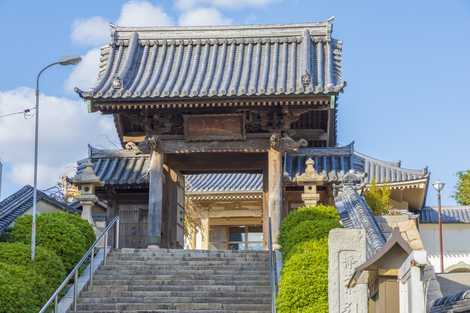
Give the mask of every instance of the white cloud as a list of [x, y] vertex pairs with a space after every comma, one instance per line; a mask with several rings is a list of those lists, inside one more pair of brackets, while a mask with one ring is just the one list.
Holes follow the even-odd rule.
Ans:
[[[105, 136], [118, 143], [111, 118], [88, 113], [85, 103], [81, 101], [74, 101], [70, 99], [41, 95], [40, 102], [39, 143], [39, 184], [42, 188], [54, 185], [60, 175], [70, 170], [70, 164], [86, 156], [87, 144], [91, 143], [98, 146], [110, 146]], [[5, 182], [12, 184], [32, 184], [32, 170], [34, 139], [34, 118], [25, 119], [22, 114], [8, 117], [0, 118], [0, 157], [11, 170], [5, 172]], [[12, 112], [16, 112], [34, 106], [34, 89], [22, 87], [6, 91], [0, 91], [0, 115]]]
[[71, 73], [65, 82], [65, 89], [68, 91], [73, 91], [76, 86], [83, 90], [87, 90], [91, 88], [95, 85], [98, 75], [99, 65], [100, 49], [92, 49], [87, 52], [83, 57], [82, 55], [82, 61], [78, 65], [74, 67]]
[[78, 44], [86, 46], [96, 46], [105, 44], [109, 40], [110, 36], [110, 26], [108, 21], [102, 17], [98, 16], [85, 19], [79, 19], [74, 21], [72, 26], [71, 37], [72, 41]]
[[232, 20], [224, 16], [221, 12], [214, 8], [199, 8], [195, 9], [182, 13], [178, 21], [179, 25], [186, 26], [194, 26], [217, 25], [224, 25], [231, 24]]
[[176, 0], [176, 6], [181, 10], [188, 10], [200, 6], [209, 6], [222, 8], [229, 9], [238, 9], [250, 7], [263, 7], [278, 0]]
[[130, 1], [124, 4], [121, 10], [121, 12], [116, 24], [120, 26], [133, 26], [137, 27], [142, 26], [163, 26], [172, 25], [173, 21], [171, 17], [164, 11], [162, 7], [155, 5], [148, 1], [136, 1]]

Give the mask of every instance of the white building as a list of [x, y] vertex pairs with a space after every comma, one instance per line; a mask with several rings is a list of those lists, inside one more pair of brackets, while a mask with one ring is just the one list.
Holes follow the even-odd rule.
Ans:
[[[470, 272], [470, 206], [447, 206], [442, 208], [443, 238], [444, 262], [444, 272]], [[422, 240], [427, 251], [429, 261], [434, 267], [436, 272], [440, 272], [439, 234], [438, 215], [438, 208], [425, 207], [420, 211], [419, 226]]]

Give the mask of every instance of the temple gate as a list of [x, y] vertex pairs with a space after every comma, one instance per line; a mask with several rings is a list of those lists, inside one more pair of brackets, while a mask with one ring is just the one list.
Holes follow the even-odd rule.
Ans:
[[[90, 111], [113, 115], [122, 146], [136, 155], [147, 155], [148, 202], [141, 202], [145, 193], [128, 190], [139, 204], [130, 204], [119, 210], [124, 224], [124, 234], [129, 246], [150, 246], [181, 247], [183, 205], [180, 200], [184, 184], [184, 175], [202, 173], [261, 173], [263, 177], [263, 233], [267, 232], [267, 217], [272, 216], [273, 236], [276, 241], [281, 219], [285, 213], [283, 155], [302, 146], [329, 147], [336, 145], [336, 97], [344, 86], [341, 76], [341, 42], [331, 38], [332, 26], [330, 22], [288, 25], [209, 27], [158, 27], [146, 28], [112, 27], [112, 42], [102, 49], [98, 84], [90, 91], [76, 90], [89, 104]], [[108, 188], [108, 196], [118, 202], [116, 193], [124, 194], [115, 188]]]

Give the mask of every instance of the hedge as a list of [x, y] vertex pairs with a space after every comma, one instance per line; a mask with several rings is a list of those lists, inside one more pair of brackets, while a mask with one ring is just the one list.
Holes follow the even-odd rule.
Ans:
[[296, 210], [287, 215], [282, 222], [280, 231], [279, 240], [284, 257], [288, 257], [290, 250], [298, 243], [305, 241], [327, 237], [330, 229], [340, 227], [339, 220], [339, 216], [335, 208], [331, 206], [319, 205], [314, 207], [304, 207]]
[[286, 231], [280, 240], [283, 256], [284, 254], [286, 259], [290, 256], [291, 252], [297, 244], [312, 240], [317, 240], [327, 238], [330, 230], [334, 228], [340, 227], [338, 220], [327, 218], [324, 219], [308, 220], [301, 222], [291, 229], [286, 230]]
[[0, 263], [0, 313], [11, 313], [15, 312], [30, 313], [34, 313], [38, 312], [42, 305], [48, 299], [49, 295], [47, 292], [47, 283], [44, 277], [31, 268], [24, 266]]
[[340, 227], [338, 215], [335, 208], [330, 206], [318, 206], [301, 208], [291, 213], [283, 220], [279, 240], [283, 254], [284, 264], [280, 281], [277, 302], [278, 313], [328, 313], [328, 234], [331, 229]]
[[328, 252], [327, 239], [320, 239], [322, 240], [304, 242], [301, 249], [297, 248], [297, 253], [292, 254], [289, 259], [285, 262], [283, 269], [279, 288], [280, 290], [277, 302], [278, 312], [282, 313], [287, 312], [300, 312], [305, 313], [309, 312], [322, 313], [328, 313]]
[[[38, 246], [44, 247], [56, 253], [61, 259], [68, 273], [87, 250], [94, 239], [94, 233], [91, 237], [92, 228], [90, 225], [82, 223], [77, 216], [67, 213], [43, 213], [37, 216], [37, 230], [36, 241]], [[24, 215], [17, 219], [14, 227], [10, 235], [14, 241], [30, 244], [31, 240], [31, 227], [32, 217], [29, 215]]]
[[31, 250], [30, 246], [23, 243], [0, 243], [0, 262], [13, 265], [19, 265], [33, 268], [36, 272], [46, 279], [47, 284], [48, 294], [51, 295], [59, 285], [65, 277], [65, 268], [61, 260], [54, 252], [39, 246], [37, 247], [35, 261], [31, 262]]

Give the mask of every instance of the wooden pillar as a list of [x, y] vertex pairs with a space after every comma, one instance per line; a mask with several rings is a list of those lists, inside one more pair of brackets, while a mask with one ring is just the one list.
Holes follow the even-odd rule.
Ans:
[[269, 235], [269, 226], [268, 222], [269, 212], [269, 198], [268, 177], [268, 169], [267, 164], [265, 165], [263, 169], [263, 236], [264, 248], [267, 250], [269, 247], [268, 237]]
[[161, 243], [162, 221], [163, 191], [163, 154], [155, 150], [154, 149], [151, 153], [149, 172], [149, 192], [148, 215], [148, 240], [147, 245], [150, 247], [160, 247]]
[[209, 214], [208, 210], [202, 208], [200, 218], [201, 222], [201, 226], [202, 244], [202, 249], [205, 250], [209, 250], [209, 234], [210, 236], [209, 227]]
[[279, 235], [282, 211], [283, 199], [282, 195], [283, 191], [282, 180], [282, 154], [281, 150], [277, 147], [272, 145], [268, 152], [268, 202], [269, 216], [271, 217], [273, 245], [274, 249], [279, 249], [278, 238]]

